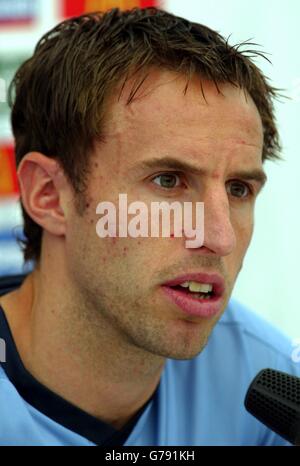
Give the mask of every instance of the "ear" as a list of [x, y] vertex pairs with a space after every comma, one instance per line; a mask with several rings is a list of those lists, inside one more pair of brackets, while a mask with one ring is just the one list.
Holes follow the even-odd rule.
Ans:
[[63, 205], [63, 193], [68, 183], [62, 169], [57, 161], [37, 152], [30, 152], [24, 156], [18, 167], [18, 176], [20, 187], [22, 203], [26, 211], [31, 218], [45, 230], [54, 235], [58, 236], [65, 235], [66, 229], [66, 219]]

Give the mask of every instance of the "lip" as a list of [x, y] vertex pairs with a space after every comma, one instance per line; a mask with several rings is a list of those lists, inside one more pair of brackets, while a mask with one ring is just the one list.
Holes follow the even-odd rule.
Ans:
[[[161, 286], [165, 296], [169, 299], [185, 313], [192, 316], [211, 317], [217, 314], [221, 311], [222, 303], [222, 297], [224, 293], [225, 287], [224, 279], [219, 274], [193, 273], [187, 273], [165, 283]], [[179, 291], [171, 287], [178, 285], [186, 281], [195, 281], [208, 284], [209, 283], [213, 285], [214, 296], [207, 300], [199, 300], [191, 295], [187, 295], [184, 291]]]

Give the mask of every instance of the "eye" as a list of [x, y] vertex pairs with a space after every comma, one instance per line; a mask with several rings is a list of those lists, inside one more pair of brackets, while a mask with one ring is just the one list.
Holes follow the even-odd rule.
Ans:
[[[165, 173], [155, 176], [152, 180], [153, 182], [161, 187], [165, 189], [171, 189], [180, 186], [180, 177], [178, 174], [174, 173]], [[157, 181], [155, 180], [160, 180], [161, 181]]]
[[236, 181], [232, 181], [228, 183], [227, 188], [227, 192], [231, 195], [238, 198], [245, 198], [249, 197], [252, 193], [252, 191], [251, 187], [247, 184], [243, 182]]

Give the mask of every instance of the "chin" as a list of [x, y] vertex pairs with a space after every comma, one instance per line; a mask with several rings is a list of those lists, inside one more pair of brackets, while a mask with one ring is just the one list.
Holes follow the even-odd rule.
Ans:
[[198, 350], [187, 349], [181, 350], [169, 351], [164, 354], [160, 355], [168, 359], [181, 360], [190, 360], [201, 354], [201, 353], [206, 345], [205, 343], [202, 347], [197, 349]]
[[177, 344], [173, 342], [169, 342], [169, 344], [163, 347], [157, 347], [155, 351], [151, 351], [156, 354], [165, 358], [179, 360], [188, 360], [192, 359], [200, 354], [208, 343], [209, 336], [203, 337], [198, 335], [198, 341], [192, 341], [188, 338], [182, 339], [178, 338]]

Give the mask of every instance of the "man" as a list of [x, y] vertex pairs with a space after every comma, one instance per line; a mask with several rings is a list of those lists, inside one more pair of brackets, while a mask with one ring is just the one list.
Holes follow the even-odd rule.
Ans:
[[[246, 412], [243, 404], [246, 391], [252, 379], [261, 368], [270, 367], [297, 374], [300, 369], [292, 362], [290, 342], [267, 323], [230, 297], [252, 236], [255, 201], [266, 179], [262, 162], [278, 157], [279, 145], [272, 104], [276, 92], [247, 56], [228, 44], [220, 35], [206, 27], [155, 9], [123, 11], [115, 9], [105, 14], [91, 14], [65, 21], [41, 39], [33, 55], [18, 71], [13, 83], [12, 121], [24, 219], [25, 259], [34, 261], [34, 269], [21, 286], [1, 298], [1, 337], [6, 343], [6, 362], [2, 364], [0, 375], [0, 444], [17, 445], [282, 445], [287, 443]], [[128, 203], [139, 201], [149, 207], [154, 202], [204, 203], [204, 241], [200, 247], [186, 248], [184, 236], [152, 237], [113, 236], [101, 237], [96, 233], [98, 202], [110, 202], [116, 207], [121, 193], [127, 195]]]

